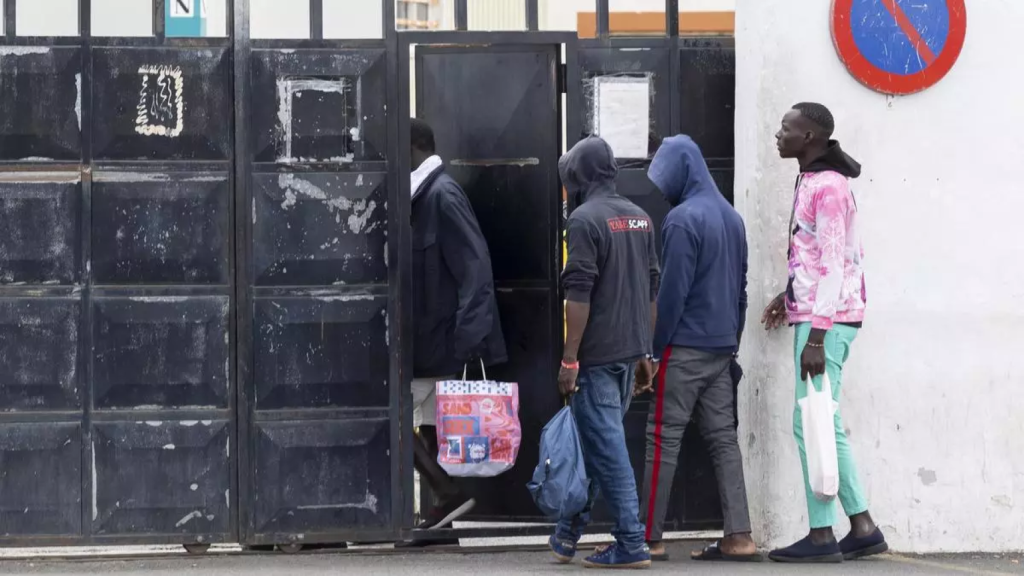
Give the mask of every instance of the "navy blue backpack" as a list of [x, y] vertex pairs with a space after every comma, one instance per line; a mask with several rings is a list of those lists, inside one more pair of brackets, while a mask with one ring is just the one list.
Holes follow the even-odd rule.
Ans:
[[566, 406], [555, 415], [544, 428], [541, 435], [540, 458], [528, 488], [537, 506], [544, 514], [553, 519], [573, 517], [581, 512], [588, 504], [590, 481], [586, 474], [576, 422], [570, 407]]

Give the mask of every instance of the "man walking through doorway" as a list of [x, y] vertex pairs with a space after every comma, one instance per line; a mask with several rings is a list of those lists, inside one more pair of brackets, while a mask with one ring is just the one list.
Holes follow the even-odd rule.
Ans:
[[559, 562], [572, 562], [599, 488], [603, 493], [615, 523], [612, 533], [617, 542], [584, 559], [584, 566], [599, 568], [649, 568], [650, 556], [638, 518], [638, 501], [634, 475], [627, 450], [623, 423], [633, 392], [635, 363], [650, 353], [652, 303], [656, 297], [660, 273], [650, 217], [641, 209], [617, 193], [615, 179], [618, 171], [611, 148], [601, 138], [591, 137], [580, 142], [559, 161], [559, 171], [564, 185], [577, 207], [567, 219], [567, 262], [561, 279], [567, 298], [566, 309], [567, 331], [558, 383], [562, 396], [571, 396], [572, 408], [579, 430], [586, 471], [592, 483], [590, 503], [578, 517], [562, 518], [548, 544]]
[[835, 503], [818, 501], [810, 488], [800, 402], [807, 394], [808, 377], [819, 390], [823, 384], [821, 375], [827, 372], [835, 402], [839, 402], [845, 363], [864, 318], [866, 292], [862, 264], [863, 253], [858, 228], [858, 210], [848, 181], [859, 176], [862, 168], [831, 139], [835, 126], [831, 112], [822, 104], [802, 103], [795, 106], [784, 117], [776, 137], [779, 154], [784, 159], [797, 159], [800, 168], [790, 225], [789, 274], [787, 290], [775, 298], [764, 311], [762, 321], [770, 331], [787, 322], [795, 327], [796, 402], [794, 410], [794, 432], [802, 463], [811, 534], [794, 545], [770, 553], [772, 561], [801, 563], [839, 562], [882, 553], [888, 549], [885, 539], [868, 512], [868, 503], [855, 468], [852, 452], [838, 409], [834, 419], [840, 482], [838, 497], [851, 522], [852, 532], [839, 543], [832, 532], [836, 519]]
[[[656, 391], [648, 420], [645, 478], [641, 511], [653, 559], [667, 559], [662, 536], [682, 438], [693, 415], [710, 452], [718, 482], [724, 521], [724, 538], [692, 556], [697, 560], [760, 561], [752, 538], [742, 463], [736, 428], [736, 388], [731, 368], [740, 343], [747, 304], [746, 290], [747, 246], [743, 220], [717, 189], [697, 144], [683, 135], [666, 139], [652, 161], [648, 176], [673, 207], [662, 225], [663, 273], [653, 345], [657, 375]], [[652, 383], [638, 381], [638, 388], [647, 389]]]
[[461, 375], [468, 363], [499, 364], [507, 360], [496, 301], [489, 251], [474, 212], [463, 190], [445, 171], [441, 158], [436, 155], [433, 129], [422, 120], [411, 119], [412, 258], [414, 372], [412, 391], [417, 441], [413, 443], [415, 467], [440, 503], [425, 515], [419, 529], [437, 529], [446, 527], [473, 508], [476, 502], [464, 494], [437, 463], [435, 383]]

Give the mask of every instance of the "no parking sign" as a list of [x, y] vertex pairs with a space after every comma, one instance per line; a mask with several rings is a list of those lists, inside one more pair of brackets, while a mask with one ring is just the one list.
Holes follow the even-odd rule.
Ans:
[[840, 58], [855, 78], [868, 87], [882, 93], [898, 95], [912, 94], [927, 89], [939, 82], [953, 67], [961, 53], [966, 35], [966, 9], [964, 0], [833, 0], [832, 34]]

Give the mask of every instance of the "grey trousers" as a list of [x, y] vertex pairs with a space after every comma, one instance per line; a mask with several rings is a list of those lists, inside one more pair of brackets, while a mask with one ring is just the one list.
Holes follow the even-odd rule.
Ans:
[[642, 494], [641, 519], [646, 529], [645, 538], [649, 543], [662, 540], [664, 522], [670, 499], [682, 439], [692, 416], [696, 416], [699, 429], [708, 448], [716, 474], [724, 517], [724, 535], [751, 532], [741, 455], [737, 438], [735, 405], [736, 391], [730, 370], [731, 357], [711, 354], [687, 348], [674, 347], [666, 354], [655, 384], [655, 395], [649, 414], [647, 431], [645, 480]]

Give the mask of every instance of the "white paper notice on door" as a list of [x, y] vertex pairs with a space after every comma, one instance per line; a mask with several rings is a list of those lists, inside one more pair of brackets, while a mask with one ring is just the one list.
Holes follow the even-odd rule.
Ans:
[[596, 77], [594, 89], [594, 132], [605, 140], [611, 147], [616, 158], [642, 159], [648, 157], [648, 140], [650, 116], [650, 80], [646, 77]]

